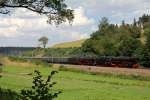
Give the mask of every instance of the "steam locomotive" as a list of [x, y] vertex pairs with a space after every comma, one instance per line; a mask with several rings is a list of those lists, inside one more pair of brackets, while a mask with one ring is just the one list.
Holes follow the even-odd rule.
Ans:
[[69, 59], [72, 64], [83, 65], [97, 66], [112, 67], [128, 68], [138, 68], [141, 66], [137, 63], [138, 59], [137, 58], [127, 57], [101, 57], [97, 58], [71, 58]]

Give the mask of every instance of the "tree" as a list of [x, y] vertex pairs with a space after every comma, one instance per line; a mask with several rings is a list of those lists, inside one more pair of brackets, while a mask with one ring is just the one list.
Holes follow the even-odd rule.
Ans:
[[99, 25], [99, 29], [101, 32], [102, 34], [104, 31], [104, 34], [107, 29], [108, 29], [109, 25], [108, 19], [105, 17], [104, 16], [101, 20]]
[[137, 26], [137, 22], [135, 18], [134, 17], [133, 26]]
[[125, 20], [122, 20], [122, 26], [123, 26], [127, 25], [125, 24]]
[[150, 27], [150, 15], [146, 14], [142, 14], [144, 15], [138, 19], [140, 20], [138, 22], [141, 27], [145, 29]]
[[110, 26], [108, 19], [106, 17], [102, 17], [101, 21], [100, 19], [100, 24], [98, 26], [99, 29], [91, 35], [92, 40], [93, 39], [97, 39], [95, 40], [100, 39], [98, 38], [102, 36], [100, 35], [104, 35], [107, 34]]
[[146, 28], [148, 29], [145, 29], [145, 35], [147, 36], [146, 43], [144, 47], [141, 51], [140, 56], [139, 56], [141, 64], [145, 67], [149, 67], [150, 69], [150, 28]]
[[46, 44], [48, 43], [48, 38], [44, 36], [38, 39], [40, 40], [37, 41], [41, 42], [41, 43], [43, 46], [43, 48], [46, 48]]
[[48, 18], [47, 22], [51, 24], [52, 23], [59, 24], [63, 22], [70, 21], [68, 22], [72, 22], [74, 17], [73, 12], [73, 10], [69, 9], [68, 8], [66, 4], [65, 3], [64, 4], [65, 0], [0, 0], [0, 13], [2, 14], [6, 14], [10, 13], [9, 7], [10, 8], [24, 8], [37, 13], [40, 14], [46, 15]]
[[118, 49], [120, 50], [118, 50], [119, 54], [119, 55], [124, 56], [132, 56], [134, 53], [141, 45], [140, 41], [130, 36], [131, 37], [127, 36], [124, 36], [120, 42], [120, 45]]

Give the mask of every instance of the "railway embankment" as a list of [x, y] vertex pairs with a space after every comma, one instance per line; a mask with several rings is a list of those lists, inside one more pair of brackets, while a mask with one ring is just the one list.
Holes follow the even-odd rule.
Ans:
[[[121, 78], [135, 79], [142, 80], [146, 80], [150, 81], [150, 69], [141, 69], [125, 68], [121, 68], [107, 67], [99, 66], [101, 67], [92, 66], [76, 65], [60, 65], [60, 68], [58, 69], [63, 70], [67, 71], [65, 70], [76, 72], [80, 72], [87, 73], [95, 75], [100, 75], [111, 76], [115, 76]], [[54, 65], [57, 66], [59, 65]]]

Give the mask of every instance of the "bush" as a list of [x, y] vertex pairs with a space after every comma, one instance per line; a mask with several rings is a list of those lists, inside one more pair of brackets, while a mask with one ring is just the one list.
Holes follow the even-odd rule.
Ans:
[[39, 65], [43, 66], [47, 66], [52, 67], [52, 65], [47, 63], [48, 62], [46, 62], [39, 60], [31, 60], [30, 62], [38, 66]]
[[8, 89], [1, 89], [0, 87], [0, 100], [19, 100], [20, 96], [15, 92]]
[[13, 56], [9, 57], [9, 60], [13, 62], [15, 62], [24, 63], [29, 62], [37, 66], [40, 66], [38, 65], [43, 66], [47, 66], [51, 67], [53, 65], [46, 63], [48, 62], [46, 62], [39, 60], [29, 60], [19, 57], [11, 57]]
[[57, 71], [52, 71], [50, 75], [48, 77], [46, 81], [45, 82], [42, 78], [42, 76], [39, 71], [35, 71], [35, 76], [33, 77], [34, 81], [33, 79], [33, 85], [31, 90], [22, 90], [21, 93], [21, 100], [52, 100], [58, 96], [59, 93], [60, 95], [61, 91], [57, 91], [57, 92], [52, 90], [51, 88], [57, 83], [55, 82], [51, 82], [52, 75], [53, 76], [56, 72]]
[[26, 62], [28, 61], [24, 59], [19, 57], [14, 57], [10, 56], [9, 59], [9, 60], [19, 62]]

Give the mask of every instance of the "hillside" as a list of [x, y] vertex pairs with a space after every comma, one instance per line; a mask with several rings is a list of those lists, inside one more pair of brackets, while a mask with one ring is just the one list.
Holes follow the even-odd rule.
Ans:
[[51, 47], [54, 48], [64, 48], [77, 47], [81, 47], [82, 43], [87, 39], [83, 39], [83, 40], [74, 41], [72, 42], [68, 42], [57, 44]]
[[141, 35], [139, 39], [143, 45], [144, 43], [145, 45], [146, 39], [146, 35], [145, 37], [144, 33], [141, 33]]

